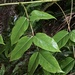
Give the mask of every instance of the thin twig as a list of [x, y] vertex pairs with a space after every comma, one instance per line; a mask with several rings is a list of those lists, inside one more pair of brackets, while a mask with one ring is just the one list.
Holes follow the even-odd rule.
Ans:
[[26, 4], [35, 3], [39, 3], [44, 2], [42, 3], [47, 2], [51, 2], [60, 1], [58, 0], [49, 0], [47, 1], [34, 1], [22, 2], [18, 2], [10, 3], [6, 3], [0, 4], [0, 6], [4, 6], [13, 5], [18, 5], [19, 3]]
[[71, 0], [71, 11], [69, 21], [69, 27], [68, 25], [69, 31], [71, 31], [70, 25], [72, 17], [73, 5], [73, 0]]
[[[63, 14], [67, 23], [68, 27], [69, 27], [69, 21], [67, 20], [65, 12], [63, 10], [59, 4], [55, 2], [55, 4], [59, 7]], [[69, 28], [67, 29], [70, 31]]]
[[47, 4], [43, 10], [44, 11], [49, 7], [53, 5], [55, 3], [53, 2], [48, 4]]
[[34, 36], [34, 31], [31, 23], [30, 22], [30, 27], [32, 31], [32, 35]]
[[[24, 8], [26, 15], [26, 16], [29, 21], [29, 16], [26, 8], [21, 2], [21, 4]], [[30, 22], [31, 33], [32, 31], [32, 36], [34, 36], [34, 31], [32, 26]]]
[[68, 74], [71, 75], [75, 75], [75, 71], [74, 73]]
[[75, 57], [75, 49], [73, 44], [73, 49], [74, 59]]
[[26, 8], [21, 2], [21, 4], [23, 7], [27, 18], [29, 19], [29, 16]]

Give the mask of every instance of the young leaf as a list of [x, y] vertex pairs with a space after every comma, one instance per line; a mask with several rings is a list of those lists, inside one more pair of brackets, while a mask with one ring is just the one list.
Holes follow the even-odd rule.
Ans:
[[67, 57], [67, 58], [60, 62], [60, 65], [62, 69], [65, 73], [66, 74], [68, 74], [72, 69], [74, 67], [75, 61], [73, 58], [69, 57]]
[[55, 39], [53, 39], [45, 34], [43, 33], [37, 33], [35, 37], [34, 35], [33, 41], [35, 45], [39, 47], [48, 51], [55, 52], [60, 52], [60, 51], [57, 44], [54, 40]]
[[49, 19], [55, 19], [55, 17], [45, 12], [36, 10], [34, 10], [31, 12], [30, 21], [37, 21], [41, 19], [46, 19], [44, 20]]
[[67, 43], [69, 39], [69, 34], [68, 36], [69, 33], [67, 31], [63, 30], [57, 33], [57, 34], [53, 36], [54, 39], [57, 43], [59, 47], [60, 48], [61, 48]]
[[30, 37], [24, 36], [26, 37], [22, 37], [18, 42], [16, 46], [13, 51], [9, 54], [10, 58], [11, 61], [19, 59], [23, 54], [23, 53], [29, 49], [32, 43], [32, 37], [28, 38]]
[[75, 30], [72, 30], [70, 33], [70, 40], [74, 42], [75, 42]]
[[44, 69], [49, 72], [54, 73], [59, 72], [63, 72], [60, 67], [57, 61], [53, 55], [49, 52], [48, 51], [40, 50], [39, 53], [39, 63], [43, 68]]
[[11, 43], [12, 45], [15, 44], [24, 33], [27, 29], [29, 25], [29, 21], [24, 17], [20, 17], [15, 24], [14, 28], [12, 29], [11, 38]]
[[38, 66], [39, 62], [39, 53], [37, 52], [33, 54], [30, 58], [28, 66], [28, 72], [29, 74], [27, 75], [33, 75], [34, 72]]
[[0, 44], [3, 44], [4, 45], [3, 39], [1, 33], [0, 35]]

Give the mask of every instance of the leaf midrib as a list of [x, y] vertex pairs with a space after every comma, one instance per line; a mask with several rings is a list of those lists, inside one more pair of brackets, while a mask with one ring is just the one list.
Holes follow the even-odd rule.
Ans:
[[60, 39], [57, 43], [58, 43], [66, 36], [69, 34], [67, 32], [67, 34], [63, 36], [63, 38]]
[[[52, 52], [55, 52], [55, 50], [58, 50], [55, 48], [52, 45], [51, 43], [49, 44], [47, 42], [48, 46], [46, 45], [47, 46], [47, 49], [45, 49]], [[54, 51], [53, 51], [48, 47], [50, 45], [52, 46], [51, 48], [54, 48], [55, 49]], [[42, 40], [35, 36], [35, 38], [37, 38], [38, 40]], [[45, 43], [44, 41], [43, 42]], [[41, 48], [44, 49], [44, 48]], [[40, 47], [40, 46], [39, 46]], [[49, 49], [48, 48], [49, 48]]]
[[21, 48], [17, 50], [16, 54], [14, 56], [26, 45], [32, 38], [31, 36], [31, 38], [27, 40], [27, 41]]
[[[42, 55], [41, 52], [40, 53], [44, 58], [46, 60], [45, 56]], [[58, 68], [56, 66], [52, 65], [52, 66]], [[47, 62], [49, 63], [48, 59]], [[52, 64], [51, 61], [50, 63]]]
[[[33, 65], [34, 65], [37, 59], [39, 55], [39, 54], [38, 52], [36, 59], [36, 60], [35, 60]], [[31, 73], [32, 73], [31, 70], [32, 71], [34, 67], [32, 66], [30, 72]]]
[[68, 63], [68, 66], [67, 64], [63, 69], [67, 67], [68, 67], [69, 64], [70, 64], [75, 61], [73, 59], [72, 61]]
[[[20, 30], [24, 24], [26, 20], [26, 19], [25, 17], [24, 21], [21, 26], [18, 30], [16, 34], [18, 34]], [[17, 36], [14, 37], [14, 38], [15, 39]]]

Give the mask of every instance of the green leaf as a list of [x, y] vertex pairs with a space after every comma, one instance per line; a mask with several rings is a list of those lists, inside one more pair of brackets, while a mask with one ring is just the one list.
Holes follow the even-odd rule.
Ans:
[[49, 52], [48, 51], [40, 50], [39, 53], [39, 63], [43, 68], [44, 69], [49, 72], [54, 73], [59, 72], [63, 72], [60, 67], [57, 61], [53, 55]]
[[66, 73], [64, 74], [68, 74], [72, 69], [74, 67], [75, 61], [73, 58], [69, 57], [67, 57], [67, 58], [60, 62], [60, 63], [62, 70]]
[[43, 70], [44, 74], [45, 75], [51, 75], [50, 72], [49, 72], [45, 70]]
[[54, 39], [57, 43], [60, 49], [61, 48], [64, 46], [66, 46], [64, 45], [68, 42], [69, 38], [69, 34], [68, 36], [69, 33], [67, 31], [63, 30], [57, 33], [57, 34], [53, 36]]
[[30, 37], [24, 36], [26, 37], [22, 37], [18, 42], [16, 46], [13, 51], [9, 54], [10, 58], [10, 61], [16, 60], [20, 58], [23, 54], [23, 53], [29, 49], [32, 43], [32, 37], [28, 38]]
[[27, 75], [33, 75], [34, 72], [38, 66], [39, 62], [39, 53], [37, 52], [33, 54], [30, 58], [28, 66], [28, 72], [29, 74]]
[[57, 44], [54, 40], [55, 39], [53, 39], [45, 34], [43, 33], [37, 33], [35, 37], [34, 35], [33, 41], [35, 45], [39, 47], [48, 51], [55, 52], [60, 52], [60, 51]]
[[27, 7], [28, 10], [31, 6], [31, 8], [38, 6], [41, 6], [43, 4], [41, 3], [36, 3], [34, 4], [29, 4]]
[[55, 19], [55, 17], [45, 12], [36, 10], [34, 10], [31, 12], [30, 21], [37, 21], [41, 19], [46, 19], [44, 20], [49, 19]]
[[11, 40], [7, 41], [4, 49], [5, 56], [8, 58], [9, 51], [11, 51], [12, 47], [11, 49], [11, 45], [10, 41]]
[[5, 71], [5, 67], [3, 63], [1, 66], [0, 73], [0, 75], [4, 75]]
[[27, 29], [29, 25], [29, 21], [24, 17], [20, 17], [15, 24], [14, 28], [12, 30], [11, 39], [11, 43], [12, 45], [15, 44], [24, 33]]
[[70, 33], [70, 40], [74, 42], [75, 42], [75, 30], [72, 30]]
[[3, 41], [2, 35], [0, 33], [0, 44], [1, 44], [5, 45]]

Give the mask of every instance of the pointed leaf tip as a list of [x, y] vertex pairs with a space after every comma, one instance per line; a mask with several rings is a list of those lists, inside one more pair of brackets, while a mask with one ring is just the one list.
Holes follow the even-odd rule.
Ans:
[[37, 21], [43, 19], [47, 20], [48, 19], [57, 19], [55, 17], [50, 14], [47, 13], [42, 11], [36, 10], [34, 10], [31, 12], [30, 21]]

